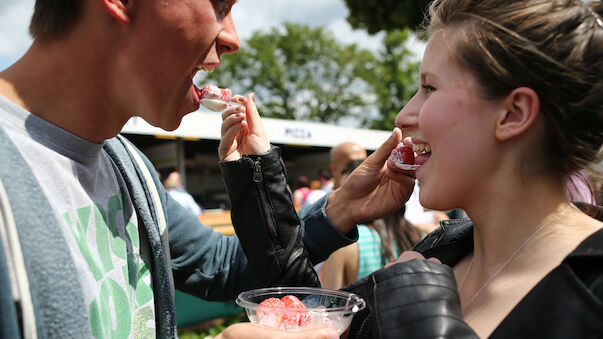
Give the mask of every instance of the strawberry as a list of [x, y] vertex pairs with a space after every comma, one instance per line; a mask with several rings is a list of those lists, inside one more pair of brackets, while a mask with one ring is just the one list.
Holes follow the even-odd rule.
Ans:
[[232, 96], [232, 92], [230, 89], [226, 88], [223, 89], [211, 84], [205, 84], [199, 91], [199, 95], [200, 99], [215, 99], [226, 102], [230, 102]]
[[306, 307], [304, 303], [299, 300], [296, 296], [292, 295], [288, 295], [282, 298], [281, 299], [281, 300], [287, 308], [302, 309], [306, 309]]
[[412, 165], [415, 163], [414, 160], [414, 153], [412, 147], [400, 145], [398, 147], [391, 152], [390, 158], [394, 163], [399, 164], [403, 164]]
[[307, 313], [307, 309], [304, 303], [302, 302], [296, 297], [292, 295], [288, 295], [280, 299], [287, 309], [286, 313], [283, 317], [281, 327], [286, 330], [294, 330], [304, 326], [310, 322], [311, 318]]
[[264, 300], [258, 306], [256, 313], [260, 324], [269, 327], [277, 328], [281, 326], [283, 319], [283, 312], [281, 309], [285, 309], [285, 305], [280, 299], [272, 297]]

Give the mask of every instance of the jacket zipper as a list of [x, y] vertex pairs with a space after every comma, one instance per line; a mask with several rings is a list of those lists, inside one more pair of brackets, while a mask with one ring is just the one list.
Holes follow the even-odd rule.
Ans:
[[264, 185], [261, 164], [259, 160], [254, 161], [250, 159], [254, 170], [253, 180], [256, 184], [260, 199], [260, 204], [264, 214], [265, 221], [268, 226], [268, 230], [275, 246], [277, 251], [281, 250], [282, 246], [278, 238], [276, 227], [274, 224], [270, 207], [267, 201], [266, 192], [265, 194]]
[[359, 328], [356, 332], [354, 338], [358, 338], [356, 339], [362, 338], [366, 335], [363, 332], [366, 325], [366, 324], [370, 317], [370, 314], [363, 319]]

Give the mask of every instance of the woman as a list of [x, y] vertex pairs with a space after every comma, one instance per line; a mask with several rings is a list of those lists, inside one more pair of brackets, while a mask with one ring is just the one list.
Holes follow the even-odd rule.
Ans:
[[[372, 305], [366, 312], [355, 317], [350, 337], [374, 336], [383, 338], [450, 337], [494, 337], [603, 338], [603, 234], [600, 207], [576, 205], [566, 200], [565, 183], [569, 175], [600, 162], [603, 139], [603, 38], [602, 3], [573, 0], [437, 0], [430, 7], [429, 39], [421, 66], [421, 88], [397, 116], [396, 124], [407, 136], [405, 144], [429, 146], [430, 150], [415, 157], [419, 167], [414, 174], [421, 184], [420, 199], [422, 205], [435, 210], [464, 209], [473, 222], [448, 221], [415, 247], [416, 252], [404, 252], [397, 263], [345, 288], [360, 294]], [[390, 181], [403, 182], [395, 166], [378, 155], [352, 173], [344, 185], [330, 195], [324, 209], [333, 224], [363, 221], [355, 213], [363, 206], [358, 200], [369, 188], [354, 196], [354, 190], [363, 190], [380, 161], [387, 168], [379, 178], [381, 184]], [[394, 200], [407, 195], [392, 188], [388, 197]], [[346, 209], [339, 200], [351, 199]]]
[[[569, 175], [597, 163], [600, 159], [602, 142], [603, 34], [600, 3], [584, 3], [580, 1], [554, 1], [440, 0], [430, 6], [429, 40], [421, 66], [421, 88], [399, 114], [395, 123], [412, 139], [405, 139], [406, 144], [429, 145], [429, 151], [415, 157], [421, 167], [414, 173], [421, 184], [420, 198], [422, 205], [439, 210], [461, 208], [467, 212], [474, 225], [448, 226], [426, 239], [416, 248], [427, 256], [434, 256], [452, 267], [456, 284], [451, 284], [460, 299], [460, 308], [441, 304], [467, 336], [491, 337], [602, 337], [603, 329], [601, 302], [603, 295], [603, 238], [602, 223], [584, 213], [566, 199], [564, 183]], [[382, 324], [380, 330], [391, 335], [404, 327]], [[412, 307], [395, 309], [399, 316], [412, 314]], [[400, 261], [424, 257], [418, 253], [407, 253]], [[442, 295], [423, 290], [425, 300]], [[399, 293], [411, 292], [400, 285]], [[414, 323], [427, 325], [423, 318]], [[409, 300], [396, 300], [400, 304]]]

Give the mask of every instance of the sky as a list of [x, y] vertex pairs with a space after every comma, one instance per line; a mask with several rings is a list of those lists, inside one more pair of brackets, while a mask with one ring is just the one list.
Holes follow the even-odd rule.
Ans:
[[[250, 37], [252, 33], [258, 30], [267, 30], [284, 22], [290, 22], [309, 25], [313, 27], [320, 26], [325, 27], [332, 32], [339, 41], [345, 43], [356, 43], [361, 47], [374, 50], [380, 47], [381, 35], [371, 36], [360, 30], [353, 30], [345, 19], [348, 12], [343, 0], [240, 0], [233, 8], [233, 16], [237, 30], [242, 41]], [[31, 39], [28, 34], [28, 24], [33, 10], [34, 0], [0, 0], [0, 70], [5, 69], [25, 53], [31, 43]], [[411, 46], [419, 56], [422, 52], [422, 44], [415, 42], [411, 42]]]

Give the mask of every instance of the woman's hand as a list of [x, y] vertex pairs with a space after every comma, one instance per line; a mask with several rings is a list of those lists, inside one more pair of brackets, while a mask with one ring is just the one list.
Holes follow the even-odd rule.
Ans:
[[221, 334], [216, 337], [216, 339], [248, 339], [262, 338], [265, 339], [326, 339], [338, 339], [339, 337], [335, 331], [331, 329], [317, 329], [295, 332], [287, 332], [277, 329], [271, 329], [257, 326], [250, 323], [237, 323], [226, 328]]
[[329, 195], [328, 202], [325, 209], [328, 217], [335, 227], [344, 233], [351, 231], [356, 224], [382, 217], [388, 215], [401, 208], [409, 198], [414, 188], [414, 171], [404, 171], [389, 163], [388, 158], [392, 150], [398, 145], [402, 138], [402, 131], [396, 127], [391, 136], [357, 168], [349, 176], [340, 187]]
[[231, 100], [238, 103], [242, 106], [236, 105], [230, 105], [222, 114], [221, 140], [218, 149], [218, 153], [220, 161], [232, 161], [240, 159], [243, 155], [252, 154], [259, 154], [267, 152], [270, 148], [270, 143], [266, 135], [265, 131], [255, 104], [255, 96], [253, 93], [245, 97], [236, 94]]
[[[399, 263], [403, 263], [414, 259], [425, 260], [425, 258], [421, 253], [414, 251], [404, 251], [398, 258], [397, 260], [392, 262], [385, 265], [385, 269], [391, 266]], [[430, 257], [432, 258], [426, 259], [441, 264], [440, 260], [434, 257]]]

